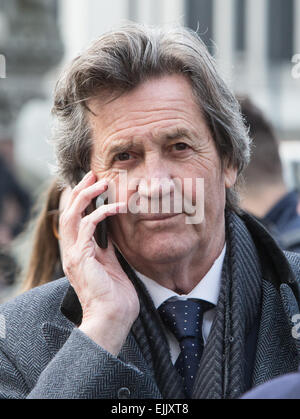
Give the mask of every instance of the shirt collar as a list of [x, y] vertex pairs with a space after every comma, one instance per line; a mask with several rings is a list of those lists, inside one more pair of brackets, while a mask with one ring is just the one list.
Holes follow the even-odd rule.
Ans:
[[217, 305], [220, 290], [222, 269], [226, 250], [226, 243], [221, 253], [207, 273], [197, 285], [193, 288], [189, 294], [185, 295], [180, 295], [173, 291], [161, 285], [155, 281], [136, 271], [135, 272], [138, 277], [144, 284], [153, 301], [155, 308], [157, 308], [164, 302], [170, 298], [173, 297], [184, 300], [190, 298], [202, 299], [211, 303]]

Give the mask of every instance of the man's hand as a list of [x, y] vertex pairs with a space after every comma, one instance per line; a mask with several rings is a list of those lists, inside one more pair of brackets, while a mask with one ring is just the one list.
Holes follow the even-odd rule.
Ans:
[[60, 231], [62, 250], [63, 268], [80, 301], [83, 312], [83, 318], [79, 329], [85, 333], [98, 344], [106, 350], [114, 355], [118, 354], [127, 336], [132, 325], [139, 313], [139, 300], [133, 285], [122, 269], [115, 255], [112, 243], [108, 239], [108, 249], [102, 249], [95, 243], [94, 234], [97, 224], [108, 216], [116, 214], [122, 208], [126, 207], [126, 203], [115, 203], [101, 206], [89, 215], [82, 215], [92, 200], [107, 189], [108, 184], [106, 180], [102, 180], [95, 183], [97, 177], [90, 171], [72, 191], [68, 202], [60, 218]]

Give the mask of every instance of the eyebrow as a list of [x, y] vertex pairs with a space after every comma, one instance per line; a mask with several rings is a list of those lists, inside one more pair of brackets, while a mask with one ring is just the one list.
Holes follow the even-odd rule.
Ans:
[[109, 148], [105, 154], [107, 155], [123, 153], [124, 152], [131, 148], [134, 144], [134, 141], [130, 140], [123, 143], [115, 144], [110, 147]]
[[[105, 154], [107, 156], [114, 154], [113, 155], [125, 152], [129, 149], [133, 147], [135, 145], [137, 145], [137, 141], [132, 140], [134, 139], [127, 140], [123, 139], [125, 140], [118, 140], [118, 144], [112, 144], [108, 149]], [[191, 136], [189, 132], [185, 129], [181, 128], [179, 128], [174, 131], [163, 133], [157, 137], [162, 140], [169, 140], [167, 141], [179, 139], [185, 137], [190, 138]], [[140, 141], [139, 144], [141, 144]]]
[[191, 135], [190, 134], [186, 129], [182, 128], [179, 128], [175, 130], [177, 131], [172, 132], [162, 136], [164, 138], [168, 140], [180, 139], [181, 138], [186, 137], [190, 138]]

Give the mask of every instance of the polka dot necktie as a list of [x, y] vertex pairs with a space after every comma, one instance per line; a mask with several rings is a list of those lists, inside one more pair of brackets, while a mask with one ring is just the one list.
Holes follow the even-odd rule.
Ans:
[[204, 312], [214, 307], [212, 304], [202, 300], [190, 299], [188, 300], [178, 300], [172, 301], [168, 300], [161, 305], [158, 310], [161, 317], [164, 323], [175, 336], [179, 343], [181, 351], [179, 356], [176, 361], [175, 366], [178, 371], [183, 378], [185, 392], [187, 397], [191, 399], [195, 377], [199, 367], [204, 346], [204, 342], [202, 332], [203, 316]]

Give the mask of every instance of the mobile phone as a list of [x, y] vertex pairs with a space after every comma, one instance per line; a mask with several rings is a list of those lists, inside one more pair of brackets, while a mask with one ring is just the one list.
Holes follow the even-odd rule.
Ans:
[[[104, 249], [108, 247], [108, 228], [107, 221], [105, 218], [104, 220], [97, 224], [96, 229], [94, 235], [96, 242], [100, 248]], [[92, 212], [97, 208], [101, 206], [106, 204], [106, 202], [102, 196], [102, 194], [99, 195], [99, 196], [93, 199], [91, 205], [88, 206], [86, 210], [86, 214], [88, 214]], [[80, 180], [84, 177], [86, 173], [81, 171], [79, 176], [79, 180]]]
[[[97, 224], [96, 229], [94, 236], [97, 243], [100, 248], [104, 249], [108, 247], [108, 230], [107, 219], [103, 219], [100, 223]], [[94, 200], [95, 209], [98, 208], [106, 203], [102, 197], [102, 193]]]

